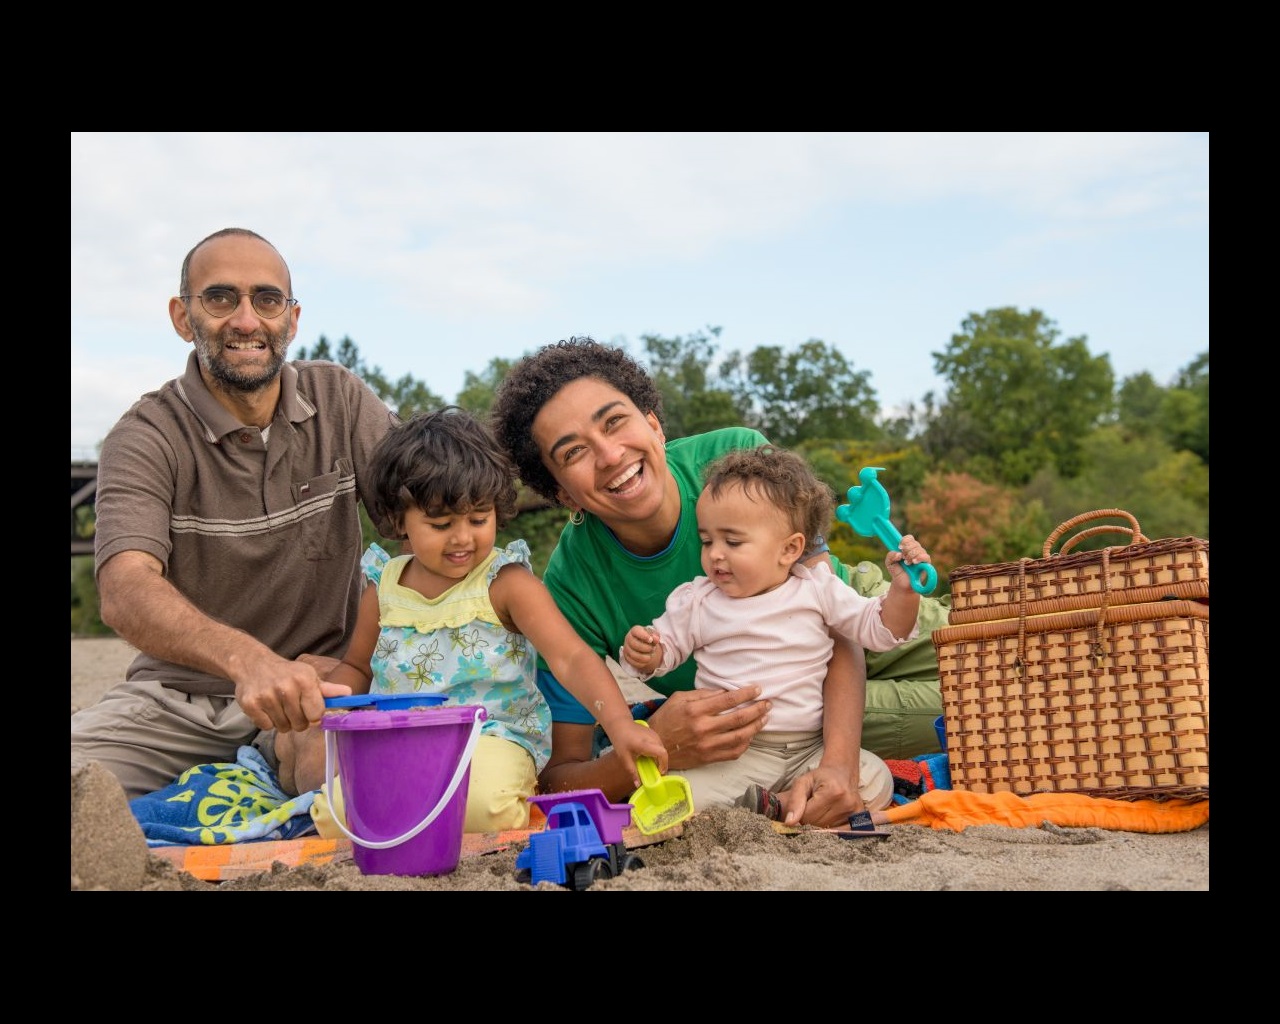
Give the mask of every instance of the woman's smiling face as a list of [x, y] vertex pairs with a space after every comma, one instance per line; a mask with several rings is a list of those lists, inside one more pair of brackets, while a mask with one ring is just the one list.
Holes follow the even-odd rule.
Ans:
[[568, 508], [592, 513], [616, 530], [621, 524], [645, 522], [659, 514], [669, 486], [664, 433], [656, 415], [642, 413], [625, 394], [596, 377], [583, 377], [569, 383], [544, 405], [533, 421], [532, 432], [545, 464], [559, 485], [559, 498]]

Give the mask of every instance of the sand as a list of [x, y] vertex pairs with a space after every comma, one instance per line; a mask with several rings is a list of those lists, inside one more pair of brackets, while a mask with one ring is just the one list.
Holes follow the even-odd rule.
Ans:
[[[693, 816], [679, 837], [638, 851], [645, 867], [595, 882], [588, 891], [873, 891], [888, 890], [1051, 891], [1098, 890], [1207, 891], [1209, 887], [1209, 825], [1187, 832], [1164, 834], [1131, 833], [1091, 828], [973, 826], [959, 833], [903, 824], [888, 827], [888, 837], [847, 840], [820, 831], [780, 836], [765, 818], [740, 809], [712, 809]], [[454, 872], [432, 878], [362, 874], [348, 854], [326, 864], [274, 869], [217, 883], [197, 879], [150, 852], [115, 778], [95, 764], [71, 776], [71, 890], [204, 891], [418, 890], [427, 891], [570, 891], [546, 882], [533, 886], [516, 882], [514, 863], [519, 848], [462, 859]], [[94, 638], [71, 641], [71, 711], [95, 701], [122, 675], [133, 654], [123, 640]]]

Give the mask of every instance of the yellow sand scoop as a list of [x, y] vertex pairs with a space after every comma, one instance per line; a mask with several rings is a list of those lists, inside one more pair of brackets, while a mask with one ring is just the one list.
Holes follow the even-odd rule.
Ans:
[[[631, 795], [633, 823], [642, 834], [651, 835], [667, 830], [684, 821], [695, 813], [691, 788], [686, 778], [676, 775], [662, 776], [653, 757], [638, 755], [636, 762], [642, 785]], [[642, 720], [638, 724], [649, 726]]]

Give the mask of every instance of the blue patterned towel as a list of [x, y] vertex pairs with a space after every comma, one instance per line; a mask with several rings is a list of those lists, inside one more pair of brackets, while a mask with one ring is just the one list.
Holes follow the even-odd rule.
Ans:
[[193, 845], [217, 845], [258, 840], [289, 840], [316, 831], [310, 813], [315, 790], [292, 798], [281, 790], [277, 777], [259, 752], [251, 746], [240, 746], [235, 763], [217, 763], [193, 766], [162, 790], [130, 800], [130, 808], [144, 831], [148, 846]]

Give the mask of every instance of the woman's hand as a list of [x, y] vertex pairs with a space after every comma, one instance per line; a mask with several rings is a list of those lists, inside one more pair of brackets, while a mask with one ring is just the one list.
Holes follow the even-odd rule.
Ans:
[[731, 691], [679, 691], [668, 698], [648, 720], [651, 728], [660, 735], [668, 753], [670, 771], [676, 771], [712, 763], [735, 760], [743, 754], [753, 737], [765, 727], [772, 707], [771, 702], [760, 699], [760, 686], [750, 685]]

